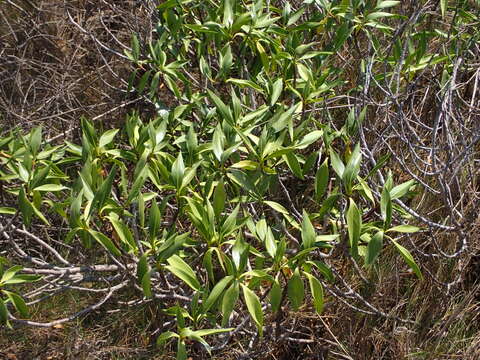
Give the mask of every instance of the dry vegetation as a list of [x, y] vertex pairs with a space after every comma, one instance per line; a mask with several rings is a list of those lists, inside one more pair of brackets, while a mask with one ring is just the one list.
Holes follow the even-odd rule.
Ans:
[[[428, 62], [409, 74], [386, 60], [373, 62], [372, 42], [359, 30], [337, 50], [333, 66], [345, 70], [341, 75], [345, 81], [320, 102], [305, 105], [305, 113], [340, 131], [350, 110], [358, 117], [362, 109], [367, 108], [363, 123], [349, 140], [335, 139], [338, 153], [349, 152], [358, 141], [363, 155], [362, 173], [367, 174], [383, 155], [390, 154], [382, 174], [372, 180], [373, 197], [378, 201], [387, 170], [391, 170], [396, 185], [414, 178], [417, 184], [414, 194], [396, 203], [399, 218], [422, 228], [422, 232], [401, 234], [402, 244], [411, 251], [425, 278], [419, 281], [393, 247], [386, 248], [377, 266], [366, 269], [336, 252], [329, 262], [339, 283], [322, 282], [325, 289], [325, 308], [319, 315], [308, 301], [296, 311], [285, 311], [280, 321], [283, 333], [278, 336], [266, 333], [262, 339], [257, 338], [255, 325], [241, 315], [236, 320], [239, 331], [223, 346], [220, 338], [211, 357], [219, 359], [480, 359], [480, 219], [478, 213], [480, 194], [480, 71], [479, 12], [474, 2], [450, 1], [444, 17], [438, 1], [403, 1], [393, 10], [404, 17], [384, 21], [395, 27], [391, 40], [386, 43], [381, 32], [374, 33], [382, 45], [391, 44], [391, 49], [378, 49], [383, 54], [398, 52], [403, 59], [410, 56], [406, 39], [423, 31], [437, 33], [426, 40], [425, 53], [445, 55], [446, 59]], [[138, 65], [128, 59], [125, 50], [132, 51], [131, 34], [137, 34], [143, 55], [149, 53], [146, 44], [157, 36], [154, 30], [161, 17], [155, 10], [156, 1], [61, 0], [0, 0], [0, 139], [16, 127], [27, 132], [40, 125], [52, 144], [81, 141], [81, 117], [90, 118], [99, 131], [123, 126], [126, 116], [136, 110], [144, 120], [154, 117], [156, 100], [171, 108], [185, 103], [164, 86], [153, 96], [127, 88], [133, 69], [144, 71], [152, 64]], [[175, 359], [176, 345], [160, 350], [155, 347], [155, 340], [173, 321], [158, 309], [175, 305], [177, 300], [142, 301], [137, 289], [127, 287], [99, 307], [71, 321], [50, 327], [28, 327], [0, 328], [0, 359]], [[103, 299], [97, 293], [71, 290], [57, 293], [46, 301], [30, 305], [31, 318], [40, 323], [68, 316]], [[28, 267], [33, 267], [13, 249], [7, 233], [33, 256], [54, 261], [38, 244], [29, 246], [28, 235], [21, 233], [21, 218], [0, 214], [0, 255]], [[76, 249], [55, 244], [65, 236], [64, 224], [57, 215], [49, 228], [36, 221], [28, 231], [48, 241], [75, 265], [90, 260], [110, 261], [93, 250], [76, 256]], [[284, 177], [292, 201], [279, 194], [274, 199], [294, 213], [305, 208], [310, 214], [319, 210], [305, 198], [313, 196], [313, 175], [301, 181], [295, 176]], [[213, 83], [203, 84], [199, 63], [194, 58], [190, 66], [194, 91], [211, 88]], [[5, 190], [11, 185], [0, 181], [0, 206], [16, 207], [16, 197]], [[164, 222], [189, 229], [193, 225], [167, 207]], [[189, 342], [189, 354], [193, 359], [210, 358], [200, 345]], [[332, 34], [323, 36], [320, 32], [313, 39], [319, 44], [330, 42]], [[220, 80], [217, 94], [228, 94], [230, 87]], [[379, 206], [364, 215], [364, 222], [380, 212]], [[28, 284], [19, 293], [28, 295], [34, 285]], [[265, 101], [259, 96], [250, 106], [258, 107]], [[301, 1], [290, 1], [293, 10], [302, 7]], [[273, 323], [277, 314], [266, 314], [265, 320]], [[395, 48], [395, 39], [401, 39], [404, 48]], [[287, 95], [283, 103], [296, 101], [294, 96]], [[283, 8], [287, 1], [271, 1]], [[385, 72], [385, 80], [373, 76]], [[310, 147], [304, 151], [305, 159], [312, 151]], [[212, 71], [219, 65], [212, 61]], [[237, 79], [248, 75], [234, 74]], [[267, 217], [278, 220], [278, 214]], [[315, 151], [324, 149], [314, 144]]]

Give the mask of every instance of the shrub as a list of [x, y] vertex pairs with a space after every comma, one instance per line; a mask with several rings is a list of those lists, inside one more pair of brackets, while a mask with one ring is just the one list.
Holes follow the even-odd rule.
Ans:
[[[79, 139], [55, 144], [42, 136], [42, 127], [33, 128], [28, 134], [13, 130], [0, 138], [0, 179], [6, 206], [0, 208], [3, 218], [0, 231], [12, 250], [0, 262], [0, 320], [7, 325], [54, 326], [94, 310], [122, 294], [129, 294], [128, 305], [154, 304], [161, 313], [174, 319], [162, 326], [157, 345], [176, 339], [178, 359], [186, 359], [191, 342], [198, 342], [209, 352], [225, 347], [233, 333], [249, 334], [251, 325], [256, 328], [253, 339], [290, 337], [283, 320], [289, 313], [312, 307], [320, 315], [324, 310], [326, 298], [338, 299], [358, 312], [412, 324], [410, 317], [394, 315], [372, 303], [366, 287], [377, 282], [376, 275], [386, 269], [392, 250], [415, 277], [423, 280], [421, 265], [415, 258], [426, 254], [406, 242], [413, 232], [453, 231], [463, 240], [449, 257], [455, 258], [467, 249], [464, 224], [460, 224], [451, 183], [444, 176], [463, 177], [451, 165], [471, 161], [471, 149], [479, 140], [468, 132], [467, 143], [456, 147], [454, 139], [464, 132], [459, 126], [449, 130], [447, 110], [438, 114], [434, 124], [410, 123], [404, 104], [416, 95], [412, 85], [435, 73], [441, 74], [439, 95], [448, 100], [459, 72], [458, 51], [471, 52], [474, 42], [466, 23], [478, 17], [461, 7], [450, 28], [460, 38], [440, 51], [430, 44], [448, 37], [443, 28], [426, 29], [428, 4], [408, 7], [397, 1], [306, 1], [302, 4], [224, 1], [217, 5], [209, 2], [167, 1], [157, 6], [158, 22], [151, 43], [134, 34], [125, 55], [133, 65], [127, 91], [143, 97], [156, 107], [156, 117], [145, 119], [138, 111], [129, 115], [121, 128], [103, 128], [83, 117]], [[34, 281], [34, 297], [69, 290], [102, 293], [100, 301], [67, 317], [45, 323], [27, 320], [28, 311], [22, 290], [14, 285]], [[443, 190], [445, 219], [420, 213], [411, 205], [423, 191], [438, 192], [437, 186]], [[422, 156], [428, 150], [440, 177], [434, 180], [425, 178], [434, 170], [412, 170], [406, 163], [412, 154]], [[454, 149], [449, 159], [435, 152], [440, 130], [449, 138], [443, 152]], [[428, 146], [418, 138], [423, 124], [434, 135]], [[47, 225], [58, 240], [43, 239], [38, 230]], [[445, 17], [449, 14], [446, 2], [440, 1], [440, 13]], [[348, 58], [347, 48], [357, 51], [356, 58]], [[384, 113], [388, 121], [369, 120]], [[23, 266], [10, 264], [14, 254]], [[466, 63], [462, 69], [466, 74], [473, 69]], [[400, 171], [409, 176], [398, 182]], [[375, 150], [374, 141], [385, 151]], [[13, 234], [24, 237], [19, 242]]]

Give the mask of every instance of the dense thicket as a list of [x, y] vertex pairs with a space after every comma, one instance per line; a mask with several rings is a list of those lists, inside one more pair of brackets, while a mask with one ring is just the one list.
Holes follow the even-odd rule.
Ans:
[[[9, 0], [0, 3], [0, 300], [1, 332], [6, 340], [3, 356], [50, 356], [69, 348], [66, 357], [222, 358], [434, 359], [458, 357], [472, 359], [479, 358], [478, 297], [479, 257], [478, 223], [480, 126], [478, 89], [479, 75], [479, 7], [476, 1], [371, 1], [367, 0], [237, 1], [31, 1]], [[59, 332], [53, 347], [40, 346], [43, 335], [37, 327]], [[26, 345], [33, 338], [38, 345]]]

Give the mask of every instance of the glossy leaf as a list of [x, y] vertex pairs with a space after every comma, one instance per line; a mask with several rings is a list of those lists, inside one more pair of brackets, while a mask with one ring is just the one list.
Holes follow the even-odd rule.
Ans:
[[423, 276], [419, 267], [414, 260], [413, 257], [409, 251], [397, 242], [393, 240], [392, 241], [399, 252], [405, 261], [408, 265], [413, 271], [420, 280], [422, 280]]
[[260, 336], [262, 336], [263, 332], [263, 313], [260, 301], [257, 295], [245, 285], [241, 284], [242, 289], [245, 303], [252, 319], [256, 325]]
[[420, 231], [420, 228], [416, 227], [417, 226], [405, 225], [398, 225], [387, 230], [387, 232], [391, 232], [410, 233], [414, 233]]
[[167, 259], [169, 266], [164, 267], [167, 269], [183, 281], [194, 290], [200, 291], [201, 287], [200, 283], [198, 280], [192, 268], [183, 260], [177, 255], [174, 255]]
[[346, 218], [347, 220], [348, 231], [350, 246], [352, 254], [355, 258], [358, 257], [358, 244], [360, 236], [361, 229], [362, 223], [362, 216], [360, 211], [353, 200], [354, 199], [350, 199], [350, 204], [348, 209]]
[[171, 176], [173, 181], [173, 183], [177, 189], [177, 191], [181, 187], [183, 179], [185, 172], [185, 167], [182, 154], [180, 151], [178, 155], [172, 166]]
[[317, 278], [310, 274], [306, 272], [304, 272], [304, 273], [307, 278], [309, 282], [310, 291], [313, 299], [314, 307], [317, 313], [320, 314], [323, 312], [324, 304], [324, 293], [323, 288], [321, 283]]
[[302, 230], [301, 234], [302, 238], [302, 248], [304, 249], [308, 249], [312, 247], [314, 245], [316, 237], [315, 230], [309, 218], [309, 214], [304, 211], [303, 210]]
[[323, 196], [324, 195], [328, 185], [329, 179], [328, 159], [326, 159], [319, 168], [316, 173], [315, 178], [315, 197], [318, 202]]
[[239, 297], [239, 286], [238, 282], [234, 281], [226, 291], [223, 297], [221, 309], [222, 315], [222, 327], [225, 327], [229, 322], [230, 316]]
[[382, 249], [383, 245], [383, 239], [384, 235], [383, 231], [378, 231], [371, 239], [369, 242], [367, 247], [367, 251], [365, 259], [365, 264], [368, 265], [372, 265], [378, 257]]
[[229, 285], [233, 278], [233, 276], [226, 276], [216, 284], [210, 293], [203, 306], [204, 311], [209, 311], [211, 308], [224, 292], [224, 289]]
[[294, 311], [298, 310], [303, 303], [305, 295], [304, 286], [303, 280], [301, 279], [300, 274], [298, 268], [297, 268], [292, 276], [288, 282], [288, 287], [287, 291], [290, 302]]

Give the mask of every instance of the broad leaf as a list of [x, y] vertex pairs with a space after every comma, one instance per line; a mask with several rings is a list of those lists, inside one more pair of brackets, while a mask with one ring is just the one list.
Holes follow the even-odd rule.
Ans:
[[289, 299], [293, 309], [296, 311], [303, 303], [305, 294], [303, 281], [300, 276], [298, 267], [290, 279], [289, 278], [287, 291]]
[[316, 236], [315, 234], [315, 230], [309, 218], [308, 212], [307, 214], [305, 210], [303, 212], [302, 229], [301, 233], [302, 239], [302, 248], [304, 249], [308, 249], [314, 246]]
[[347, 222], [349, 239], [351, 251], [354, 258], [358, 257], [358, 245], [362, 223], [362, 216], [360, 211], [353, 200], [354, 199], [350, 199], [350, 203], [349, 207], [347, 211]]
[[365, 263], [368, 267], [368, 265], [372, 265], [378, 257], [382, 249], [383, 245], [383, 239], [384, 235], [383, 231], [378, 231], [371, 239], [368, 244], [367, 249], [367, 251], [365, 259]]
[[392, 240], [392, 241], [401, 255], [409, 266], [420, 280], [422, 280], [423, 276], [419, 267], [414, 260], [412, 255], [411, 254], [408, 250], [396, 242], [396, 241]]
[[324, 304], [324, 293], [323, 288], [321, 283], [317, 278], [310, 274], [306, 272], [304, 272], [309, 282], [310, 290], [313, 299], [314, 307], [317, 313], [320, 314], [323, 312]]
[[198, 280], [192, 268], [184, 261], [177, 255], [172, 255], [167, 261], [170, 265], [165, 267], [176, 276], [182, 280], [194, 290], [200, 291], [201, 287], [200, 283]]
[[245, 303], [252, 319], [256, 325], [260, 336], [262, 336], [263, 332], [263, 313], [260, 301], [257, 295], [245, 285], [241, 284]]

